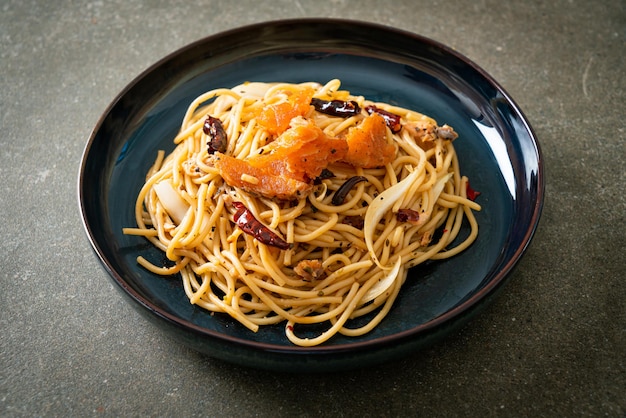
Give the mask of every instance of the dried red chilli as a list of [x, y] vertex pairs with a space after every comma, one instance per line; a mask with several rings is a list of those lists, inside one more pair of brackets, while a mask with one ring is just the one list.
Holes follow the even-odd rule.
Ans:
[[361, 110], [357, 102], [353, 101], [330, 100], [325, 100], [316, 98], [312, 98], [311, 103], [318, 112], [334, 116], [344, 117], [345, 118], [359, 114]]
[[419, 220], [419, 212], [416, 211], [411, 209], [399, 209], [397, 213], [396, 214], [396, 219], [400, 222], [404, 222], [417, 223]]
[[237, 209], [233, 217], [236, 224], [241, 228], [243, 232], [252, 236], [262, 243], [267, 245], [276, 247], [285, 250], [291, 246], [287, 242], [255, 218], [251, 211], [241, 202], [232, 202], [232, 205]]
[[401, 116], [384, 110], [379, 108], [374, 105], [368, 105], [365, 109], [369, 114], [376, 113], [383, 117], [387, 125], [393, 133], [398, 133], [402, 129], [401, 120]]
[[473, 201], [482, 193], [473, 189], [470, 185], [469, 180], [466, 185], [466, 195], [469, 200]]
[[367, 180], [367, 178], [363, 176], [353, 176], [344, 182], [337, 190], [331, 199], [331, 203], [336, 206], [343, 204], [344, 201], [347, 195], [354, 186], [359, 183]]
[[207, 143], [208, 154], [213, 154], [216, 152], [225, 152], [227, 147], [227, 135], [220, 120], [209, 115], [208, 115], [204, 123], [203, 128], [203, 132], [208, 136]]
[[344, 217], [342, 223], [353, 227], [362, 230], [364, 226], [364, 218], [363, 216], [355, 215], [349, 215]]

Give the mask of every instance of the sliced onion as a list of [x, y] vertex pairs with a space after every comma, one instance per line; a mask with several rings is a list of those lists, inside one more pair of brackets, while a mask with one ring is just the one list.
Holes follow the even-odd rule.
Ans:
[[399, 257], [393, 267], [385, 277], [369, 289], [367, 293], [363, 297], [360, 302], [360, 304], [364, 304], [376, 298], [387, 290], [394, 283], [398, 276], [402, 262], [401, 257]]
[[419, 170], [414, 170], [404, 179], [377, 196], [369, 206], [364, 218], [364, 228], [365, 242], [372, 258], [379, 267], [384, 268], [390, 268], [382, 266], [375, 254], [373, 244], [373, 236], [376, 227], [387, 211], [393, 206], [396, 201], [403, 198], [419, 175]]
[[180, 225], [190, 206], [180, 195], [174, 188], [169, 178], [154, 185], [154, 189], [160, 201], [168, 215], [179, 225]]
[[453, 173], [448, 173], [437, 181], [433, 187], [433, 195], [434, 197], [432, 201], [432, 205], [434, 206], [434, 205], [437, 201], [445, 186], [445, 185], [453, 175]]

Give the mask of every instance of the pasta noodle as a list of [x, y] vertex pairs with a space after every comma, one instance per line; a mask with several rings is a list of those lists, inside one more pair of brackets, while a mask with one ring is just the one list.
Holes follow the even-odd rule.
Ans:
[[[453, 129], [415, 111], [383, 103], [374, 103], [340, 88], [339, 79], [325, 83], [246, 83], [231, 89], [215, 89], [200, 96], [189, 106], [171, 154], [160, 151], [135, 202], [136, 228], [125, 228], [123, 233], [143, 236], [171, 260], [171, 266], [156, 265], [140, 256], [137, 263], [159, 275], [180, 275], [189, 302], [209, 311], [228, 314], [254, 332], [264, 325], [284, 323], [286, 337], [297, 346], [320, 345], [338, 333], [350, 336], [364, 335], [378, 325], [390, 310], [406, 278], [408, 269], [425, 261], [449, 258], [466, 249], [476, 238], [479, 230], [473, 212], [481, 209], [469, 194], [468, 178], [461, 176], [453, 142], [457, 135]], [[300, 327], [321, 323], [325, 331], [308, 338], [299, 336]], [[351, 328], [350, 320], [368, 314], [367, 324]], [[462, 223], [469, 224], [469, 232], [459, 237]]]

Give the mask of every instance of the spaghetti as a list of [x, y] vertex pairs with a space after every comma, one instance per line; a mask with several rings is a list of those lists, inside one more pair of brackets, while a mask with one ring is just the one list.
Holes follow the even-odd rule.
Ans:
[[[138, 263], [158, 275], [180, 275], [189, 302], [212, 312], [226, 313], [254, 332], [262, 325], [284, 323], [287, 338], [296, 345], [311, 346], [322, 344], [338, 333], [353, 337], [369, 332], [388, 314], [407, 276], [408, 269], [423, 262], [451, 257], [466, 249], [477, 238], [478, 228], [473, 212], [481, 207], [467, 196], [468, 179], [461, 176], [453, 142], [457, 135], [453, 129], [417, 112], [383, 103], [374, 103], [340, 88], [339, 79], [325, 83], [246, 83], [235, 88], [212, 90], [198, 97], [188, 108], [171, 154], [160, 151], [137, 198], [135, 209], [137, 228], [125, 228], [123, 233], [144, 236], [171, 260], [171, 266], [158, 266], [139, 256]], [[299, 336], [299, 328], [309, 324], [322, 324], [324, 331], [308, 338]], [[368, 315], [366, 325], [351, 328], [351, 319]], [[462, 223], [469, 223], [469, 233], [459, 238]]]

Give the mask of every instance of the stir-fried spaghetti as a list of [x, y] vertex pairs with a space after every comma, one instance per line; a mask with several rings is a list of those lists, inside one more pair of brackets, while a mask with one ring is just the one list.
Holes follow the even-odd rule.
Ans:
[[[227, 313], [254, 332], [262, 325], [284, 323], [288, 339], [299, 346], [319, 345], [338, 333], [354, 337], [369, 332], [387, 315], [403, 284], [409, 268], [430, 259], [446, 259], [464, 250], [477, 238], [478, 228], [472, 211], [481, 207], [467, 196], [468, 179], [461, 176], [453, 142], [457, 135], [452, 128], [417, 112], [365, 99], [341, 90], [339, 79], [324, 84], [248, 83], [229, 89], [217, 89], [204, 94], [191, 103], [175, 141], [177, 147], [167, 157], [160, 151], [139, 194], [135, 208], [137, 228], [125, 228], [124, 233], [145, 236], [173, 262], [168, 266], [157, 266], [140, 256], [137, 261], [149, 271], [163, 275], [180, 274], [189, 302], [212, 312]], [[309, 338], [298, 337], [298, 329], [308, 324], [328, 324], [324, 332]], [[350, 319], [369, 314], [370, 321], [364, 326], [350, 327]], [[470, 226], [468, 236], [456, 238], [464, 221]]]

